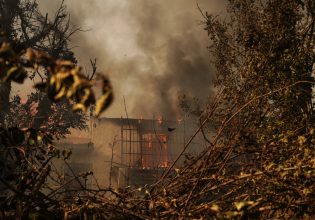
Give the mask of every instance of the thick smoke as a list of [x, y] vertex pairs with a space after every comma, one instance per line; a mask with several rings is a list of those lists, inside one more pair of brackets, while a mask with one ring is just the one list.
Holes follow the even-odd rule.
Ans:
[[[202, 101], [211, 94], [211, 82], [214, 72], [210, 68], [208, 52], [206, 48], [208, 44], [207, 34], [201, 25], [202, 17], [197, 8], [196, 3], [209, 12], [219, 13], [223, 11], [224, 1], [216, 0], [204, 0], [200, 1], [186, 0], [176, 0], [168, 1], [156, 0], [152, 1], [144, 0], [121, 1], [113, 0], [92, 0], [88, 1], [66, 0], [65, 2], [71, 15], [72, 22], [89, 31], [77, 33], [71, 41], [80, 64], [89, 68], [88, 59], [96, 57], [98, 61], [98, 69], [109, 75], [113, 83], [116, 99], [113, 105], [104, 115], [111, 117], [119, 117], [125, 114], [123, 96], [125, 97], [129, 117], [139, 117], [150, 118], [154, 115], [162, 115], [167, 118], [174, 118], [179, 113], [178, 96], [181, 92], [192, 97], [197, 97]], [[47, 2], [40, 2], [43, 9], [49, 11], [57, 7]]]

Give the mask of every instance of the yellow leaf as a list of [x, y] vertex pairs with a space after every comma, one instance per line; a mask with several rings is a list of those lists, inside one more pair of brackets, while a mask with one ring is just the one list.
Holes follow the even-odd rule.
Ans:
[[93, 93], [91, 92], [90, 88], [85, 88], [84, 91], [84, 95], [81, 100], [80, 102], [86, 104], [84, 105], [89, 105], [90, 103], [94, 103], [95, 100], [94, 97]]
[[302, 191], [303, 194], [307, 196], [308, 195], [312, 193], [312, 191], [306, 188], [305, 187]]
[[28, 139], [29, 145], [34, 145], [35, 143], [34, 139], [30, 138], [29, 141]]
[[71, 69], [70, 73], [74, 76], [77, 75], [78, 75], [79, 71], [80, 73], [81, 68], [77, 66], [75, 68]]
[[285, 137], [279, 140], [284, 143], [288, 143], [288, 139]]
[[11, 50], [11, 47], [9, 43], [5, 42], [3, 42], [0, 48], [0, 54], [5, 53]]
[[239, 202], [235, 202], [234, 204], [237, 210], [240, 211], [244, 208], [247, 207], [251, 206], [255, 203], [252, 201], [243, 201]]
[[66, 88], [64, 85], [59, 92], [58, 92], [54, 98], [56, 101], [61, 99], [66, 93]]
[[72, 110], [75, 112], [81, 110], [84, 112], [86, 112], [87, 108], [86, 110], [86, 106], [81, 103], [78, 103], [74, 105]]
[[76, 66], [70, 61], [66, 60], [57, 60], [57, 65], [59, 65], [72, 68], [72, 67]]
[[298, 141], [299, 145], [303, 145], [306, 141], [306, 138], [303, 136], [298, 136]]
[[68, 89], [66, 96], [67, 98], [71, 98], [73, 96], [74, 92], [71, 87], [70, 89]]
[[49, 86], [53, 86], [55, 84], [56, 80], [56, 76], [54, 75], [53, 74], [50, 78], [49, 84], [51, 85]]
[[73, 78], [73, 83], [71, 87], [71, 89], [75, 92], [73, 92], [74, 94], [81, 85], [82, 85], [82, 81], [80, 77], [78, 75], [74, 75]]
[[215, 212], [219, 212], [220, 211], [220, 207], [216, 204], [213, 204], [210, 208], [211, 211]]
[[175, 171], [178, 176], [180, 172], [180, 169], [176, 168], [175, 167]]
[[113, 95], [111, 91], [108, 91], [108, 92], [101, 96], [96, 103], [95, 112], [96, 117], [97, 117], [112, 103], [113, 99]]
[[54, 83], [55, 89], [55, 91], [59, 91], [62, 85], [62, 83], [60, 79], [56, 77], [55, 84]]
[[14, 77], [11, 76], [18, 70], [18, 67], [14, 66], [12, 67], [8, 70], [6, 75], [3, 79], [3, 81], [6, 81]]
[[172, 205], [177, 208], [177, 200], [176, 199], [172, 199], [171, 202]]
[[37, 136], [37, 141], [41, 141], [43, 138], [43, 136], [40, 132]]
[[69, 72], [65, 72], [61, 71], [55, 74], [56, 80], [63, 84], [65, 79], [67, 79], [70, 75], [70, 73]]

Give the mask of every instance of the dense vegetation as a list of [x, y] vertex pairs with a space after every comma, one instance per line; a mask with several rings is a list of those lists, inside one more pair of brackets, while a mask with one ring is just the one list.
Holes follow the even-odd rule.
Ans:
[[[68, 152], [60, 152], [53, 145], [51, 140], [55, 133], [40, 127], [35, 128], [26, 123], [21, 127], [3, 123], [0, 136], [1, 152], [1, 175], [0, 180], [10, 193], [2, 195], [4, 199], [1, 203], [1, 217], [34, 218], [46, 217], [55, 218], [93, 217], [107, 219], [232, 219], [280, 219], [284, 218], [311, 219], [315, 217], [315, 134], [313, 97], [315, 50], [315, 2], [311, 0], [269, 0], [265, 1], [245, 0], [230, 0], [228, 7], [229, 16], [223, 21], [218, 17], [201, 11], [211, 43], [209, 50], [213, 57], [212, 64], [217, 68], [217, 77], [214, 83], [217, 92], [199, 115], [200, 126], [196, 133], [202, 133], [209, 146], [199, 155], [187, 158], [185, 165], [174, 174], [172, 165], [156, 184], [135, 190], [126, 189], [118, 192], [111, 189], [88, 190], [82, 186], [82, 190], [88, 192], [86, 197], [76, 200], [72, 198], [66, 201], [59, 196], [58, 189], [45, 193], [47, 179], [53, 170], [50, 165], [51, 158], [58, 157], [65, 159], [69, 156]], [[106, 108], [112, 99], [111, 87], [107, 79], [100, 77], [103, 83], [103, 94], [97, 103], [91, 90], [92, 81], [83, 75], [73, 62], [53, 57], [37, 50], [26, 48], [37, 46], [17, 47], [18, 34], [13, 40], [6, 35], [1, 35], [0, 64], [2, 85], [12, 81], [20, 83], [34, 70], [42, 69], [47, 76], [36, 87], [47, 94], [47, 98], [53, 102], [68, 100], [75, 110], [86, 110], [88, 106], [96, 103], [96, 115]], [[187, 148], [194, 137], [186, 143]], [[21, 111], [18, 107], [13, 112]], [[216, 133], [210, 133], [214, 128]]]
[[[0, 218], [36, 218], [40, 217], [53, 218], [52, 213], [57, 215], [57, 219], [61, 218], [61, 200], [58, 199], [63, 192], [62, 187], [67, 184], [54, 165], [53, 160], [59, 158], [67, 164], [66, 160], [72, 152], [58, 150], [53, 144], [54, 139], [65, 136], [71, 128], [86, 129], [86, 116], [81, 112], [86, 112], [93, 104], [96, 117], [109, 105], [113, 98], [111, 86], [107, 78], [96, 73], [95, 61], [93, 63], [93, 71], [89, 76], [85, 76], [79, 67], [75, 65], [76, 61], [73, 54], [68, 46], [68, 41], [71, 35], [80, 29], [70, 26], [65, 6], [62, 3], [51, 21], [40, 13], [37, 3], [33, 1], [0, 1], [1, 22], [0, 45], [0, 89], [1, 93], [0, 100], [0, 153], [0, 194], [1, 198], [0, 207]], [[25, 102], [18, 94], [12, 95], [12, 83], [22, 84], [28, 78], [34, 81], [34, 89], [28, 96]], [[97, 81], [102, 81], [102, 94], [97, 101], [91, 86]], [[47, 185], [48, 181], [55, 183]]]
[[[204, 13], [205, 24], [211, 43], [209, 50], [213, 57], [212, 62], [217, 70], [217, 78], [215, 82], [217, 93], [200, 116], [201, 123], [200, 127], [209, 145], [203, 153], [190, 161], [187, 166], [180, 170], [177, 176], [165, 185], [155, 188], [150, 203], [152, 208], [160, 217], [167, 218], [174, 216], [185, 218], [247, 218], [275, 219], [288, 218], [314, 218], [315, 206], [315, 191], [314, 114], [313, 97], [315, 46], [314, 30], [315, 20], [315, 1], [253, 1], [229, 0], [228, 10], [229, 16], [224, 22], [216, 16]], [[210, 127], [216, 127], [216, 132], [213, 136], [208, 135]]]

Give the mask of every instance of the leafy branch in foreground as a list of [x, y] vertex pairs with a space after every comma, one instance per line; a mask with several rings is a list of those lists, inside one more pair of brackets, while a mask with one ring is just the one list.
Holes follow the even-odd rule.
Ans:
[[70, 61], [55, 59], [43, 52], [29, 48], [18, 53], [13, 50], [10, 44], [4, 40], [2, 36], [0, 52], [0, 67], [2, 71], [0, 79], [5, 82], [9, 80], [18, 83], [23, 83], [28, 76], [28, 71], [32, 70], [39, 71], [44, 71], [47, 76], [47, 81], [35, 84], [35, 88], [45, 91], [48, 95], [50, 99], [56, 102], [64, 98], [72, 101], [74, 111], [82, 110], [83, 112], [87, 111], [88, 107], [95, 104], [96, 106], [94, 114], [98, 116], [108, 107], [113, 100], [113, 94], [111, 85], [109, 81], [105, 76], [99, 75], [98, 78], [102, 80], [102, 96], [97, 101], [92, 89], [93, 83], [82, 73], [80, 68]]
[[[55, 161], [62, 159], [65, 163], [71, 154], [70, 152], [56, 148], [53, 143], [54, 136], [47, 129], [28, 127], [30, 119], [19, 122], [21, 119], [19, 109], [31, 113], [32, 113], [32, 104], [37, 94], [32, 94], [27, 101], [26, 105], [20, 105], [20, 99], [17, 95], [11, 103], [10, 111], [19, 111], [11, 114], [16, 116], [7, 125], [0, 128], [0, 195], [1, 199], [0, 206], [0, 218], [9, 218], [22, 219], [29, 218], [34, 219], [43, 217], [53, 219], [58, 219], [62, 217], [63, 207], [67, 206], [64, 199], [65, 197], [64, 186], [74, 181], [80, 183], [89, 176], [94, 174], [90, 172], [79, 176], [74, 175], [73, 179], [65, 180], [58, 169], [55, 165]], [[105, 76], [97, 75], [95, 80], [89, 79], [82, 74], [80, 68], [70, 61], [59, 59], [55, 59], [43, 52], [29, 48], [29, 49], [19, 51], [13, 48], [2, 34], [0, 37], [0, 79], [2, 83], [13, 82], [23, 84], [25, 79], [32, 74], [46, 74], [46, 80], [36, 84], [35, 88], [41, 90], [46, 93], [51, 101], [55, 103], [67, 104], [69, 102], [72, 106], [73, 111], [81, 111], [86, 112], [90, 105], [96, 105], [94, 115], [98, 116], [110, 105], [113, 100], [113, 93], [111, 85], [109, 81]], [[87, 195], [92, 194], [91, 198], [97, 196], [102, 197], [100, 194], [108, 193], [108, 191], [99, 189], [95, 190], [88, 190], [81, 184], [79, 191]], [[92, 88], [97, 79], [102, 81], [102, 94], [99, 99], [96, 99]], [[19, 124], [14, 126], [13, 121], [15, 121]], [[31, 109], [24, 109], [27, 105]], [[72, 199], [70, 204], [76, 203]], [[49, 120], [45, 123], [49, 126]]]

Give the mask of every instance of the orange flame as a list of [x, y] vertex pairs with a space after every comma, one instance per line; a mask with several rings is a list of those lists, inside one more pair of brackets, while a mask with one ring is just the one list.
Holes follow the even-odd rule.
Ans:
[[138, 118], [138, 123], [140, 124], [143, 120], [143, 119], [142, 115], [139, 120]]
[[163, 117], [162, 116], [158, 116], [157, 120], [158, 124], [160, 124], [161, 125], [163, 121]]

